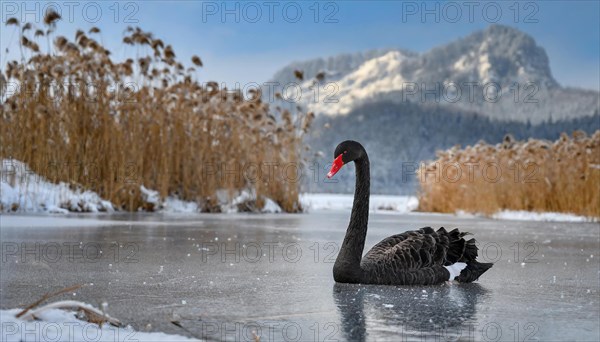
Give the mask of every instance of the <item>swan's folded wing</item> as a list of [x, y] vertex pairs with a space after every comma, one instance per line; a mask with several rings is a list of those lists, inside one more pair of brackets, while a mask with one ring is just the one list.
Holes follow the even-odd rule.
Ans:
[[407, 232], [393, 236], [382, 241], [366, 254], [361, 263], [361, 267], [364, 273], [364, 283], [399, 285], [421, 285], [438, 284], [449, 279], [449, 273], [443, 266], [449, 244], [448, 236], [442, 234], [438, 234], [428, 227], [415, 231]]
[[431, 227], [426, 227], [415, 231], [409, 231], [386, 238], [377, 244], [367, 253], [363, 259], [363, 265], [375, 264], [401, 270], [425, 268], [437, 265], [443, 265], [448, 250], [449, 242], [447, 236], [438, 234]]

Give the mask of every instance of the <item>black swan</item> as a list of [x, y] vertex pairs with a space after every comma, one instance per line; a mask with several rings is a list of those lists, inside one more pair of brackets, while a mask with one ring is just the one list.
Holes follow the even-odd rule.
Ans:
[[448, 232], [442, 227], [436, 231], [429, 226], [413, 231], [409, 231], [388, 237], [377, 244], [362, 258], [368, 225], [370, 186], [370, 165], [366, 151], [360, 143], [348, 140], [341, 143], [335, 148], [333, 165], [326, 177], [331, 178], [347, 163], [354, 161], [356, 168], [356, 186], [350, 222], [333, 268], [334, 280], [339, 283], [352, 283], [394, 285], [433, 285], [453, 280], [461, 282], [472, 282], [476, 280], [494, 264], [490, 263], [481, 263], [476, 261], [478, 251], [475, 239], [465, 240], [464, 236], [468, 234], [455, 229]]

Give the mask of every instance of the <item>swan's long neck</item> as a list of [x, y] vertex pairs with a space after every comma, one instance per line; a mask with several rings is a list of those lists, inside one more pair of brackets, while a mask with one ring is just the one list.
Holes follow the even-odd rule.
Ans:
[[368, 224], [370, 187], [370, 165], [366, 152], [363, 157], [355, 160], [356, 172], [356, 181], [353, 205], [350, 221], [346, 234], [335, 263], [334, 268], [334, 278], [339, 282], [338, 277], [349, 277], [353, 279], [343, 279], [350, 282], [358, 281], [356, 277], [360, 278], [361, 273], [360, 264], [364, 248]]

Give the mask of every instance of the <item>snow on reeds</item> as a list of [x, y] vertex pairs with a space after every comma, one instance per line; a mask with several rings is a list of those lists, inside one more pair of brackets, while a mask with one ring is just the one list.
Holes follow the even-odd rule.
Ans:
[[[128, 28], [123, 39], [125, 49], [137, 57], [117, 62], [101, 43], [101, 33], [96, 27], [86, 32], [78, 30], [73, 40], [54, 34], [57, 13], [48, 13], [42, 29], [12, 18], [5, 23], [18, 31], [21, 61], [9, 61], [0, 77], [1, 112], [0, 123], [0, 158], [23, 161], [35, 173], [53, 183], [63, 182], [82, 189], [90, 190], [124, 210], [155, 209], [143, 199], [142, 186], [158, 191], [161, 200], [173, 195], [181, 200], [197, 202], [201, 211], [219, 211], [217, 191], [226, 189], [234, 199], [241, 190], [256, 194], [251, 207], [262, 208], [266, 199], [270, 198], [287, 212], [299, 211], [298, 191], [299, 183], [294, 176], [300, 161], [303, 133], [307, 130], [314, 115], [297, 109], [291, 112], [284, 110], [273, 116], [258, 90], [244, 94], [239, 90], [220, 88], [217, 82], [199, 81], [196, 69], [203, 66], [201, 59], [195, 55], [191, 61], [194, 67], [187, 68], [177, 60], [173, 47], [139, 28]], [[47, 52], [42, 52], [36, 40], [52, 42]]]
[[438, 152], [437, 160], [422, 165], [417, 174], [421, 187], [419, 198], [419, 210], [424, 211], [447, 212], [465, 211], [492, 214], [501, 210], [521, 210], [539, 212], [554, 212], [569, 213], [591, 217], [600, 217], [600, 131], [596, 131], [591, 137], [580, 131], [575, 131], [571, 137], [563, 133], [557, 141], [553, 142], [541, 140], [516, 141], [508, 134], [501, 144], [492, 145], [482, 142], [462, 149], [455, 147], [445, 151]]

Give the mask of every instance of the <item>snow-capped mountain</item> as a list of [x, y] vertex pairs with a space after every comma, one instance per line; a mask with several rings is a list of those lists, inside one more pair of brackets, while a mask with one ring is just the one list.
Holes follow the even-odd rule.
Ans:
[[345, 75], [355, 70], [366, 61], [375, 58], [379, 57], [391, 51], [397, 51], [397, 49], [379, 49], [363, 52], [342, 54], [326, 58], [319, 58], [311, 60], [299, 62], [293, 62], [273, 75], [273, 79], [279, 82], [283, 85], [299, 81], [294, 77], [294, 70], [301, 70], [304, 74], [305, 79], [312, 79], [320, 72], [326, 72], [327, 76], [327, 81], [331, 81], [338, 80]]
[[[383, 94], [402, 90], [403, 85], [407, 82], [403, 75], [401, 68], [406, 61], [414, 58], [414, 55], [406, 55], [399, 51], [390, 51], [385, 54], [365, 61], [353, 71], [345, 75], [335, 82], [338, 86], [332, 97], [336, 101], [308, 101], [309, 110], [319, 113], [323, 113], [331, 115], [344, 114], [348, 114], [351, 110], [359, 105], [375, 100]], [[305, 83], [305, 88], [309, 86]]]
[[[552, 76], [546, 51], [536, 43], [532, 37], [514, 28], [493, 24], [486, 29], [422, 54], [397, 49], [377, 50], [367, 52], [294, 63], [275, 74], [274, 80], [284, 85], [295, 81], [293, 70], [301, 70], [304, 74], [301, 103], [316, 114], [345, 115], [362, 105], [382, 101], [396, 103], [408, 102], [438, 106], [446, 106], [458, 111], [475, 112], [495, 120], [513, 120], [535, 124], [550, 120], [566, 119], [593, 115], [597, 110], [599, 103], [599, 92], [561, 87]], [[325, 79], [320, 82], [319, 97], [314, 96], [315, 76], [320, 72], [325, 72]]]
[[409, 79], [431, 82], [477, 82], [483, 84], [494, 82], [504, 85], [514, 82], [536, 82], [540, 87], [551, 88], [558, 86], [551, 74], [548, 58], [543, 48], [537, 46], [533, 38], [518, 30], [510, 27], [498, 25], [491, 25], [486, 30], [476, 32], [466, 37], [434, 49], [422, 55], [406, 64], [403, 70]]

